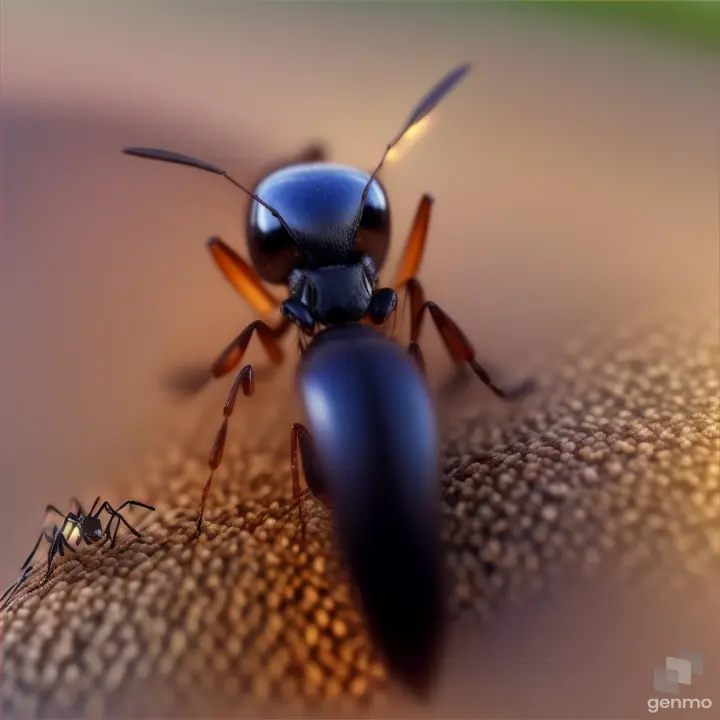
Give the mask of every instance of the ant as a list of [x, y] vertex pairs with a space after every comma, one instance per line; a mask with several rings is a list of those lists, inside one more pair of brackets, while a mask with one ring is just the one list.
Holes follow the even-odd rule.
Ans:
[[[298, 328], [298, 386], [310, 428], [294, 422], [291, 433], [291, 458], [294, 498], [300, 497], [300, 459], [309, 491], [331, 510], [340, 550], [360, 598], [371, 631], [392, 672], [420, 697], [429, 696], [444, 635], [444, 579], [439, 526], [439, 442], [436, 418], [425, 376], [425, 361], [418, 341], [428, 313], [455, 363], [466, 363], [490, 390], [505, 400], [523, 398], [535, 385], [529, 379], [513, 390], [500, 389], [476, 359], [476, 352], [460, 328], [435, 302], [427, 301], [417, 275], [423, 255], [433, 202], [430, 194], [422, 197], [392, 285], [378, 288], [378, 274], [390, 249], [390, 211], [387, 197], [377, 177], [389, 152], [469, 73], [470, 65], [461, 65], [446, 75], [420, 101], [372, 173], [327, 162], [299, 162], [271, 172], [252, 192], [222, 169], [201, 160], [165, 150], [127, 147], [127, 155], [185, 165], [224, 177], [253, 199], [247, 221], [247, 241], [252, 267], [218, 237], [210, 239], [207, 246], [224, 276], [264, 319], [252, 322], [229, 344], [212, 366], [212, 376], [221, 378], [239, 366], [253, 335], [257, 335], [272, 363], [279, 366], [285, 358], [280, 341], [290, 327]], [[210, 473], [202, 494], [196, 533], [201, 533], [205, 504], [215, 471], [221, 462], [228, 426], [239, 392], [251, 397], [255, 389], [254, 367], [245, 364], [237, 375], [225, 403], [223, 420], [209, 458]], [[406, 351], [380, 331], [395, 311], [401, 290], [409, 298], [411, 315], [410, 342]], [[286, 286], [289, 297], [279, 304], [262, 282]], [[278, 308], [282, 316], [279, 322], [270, 323]]]
[[0, 611], [5, 609], [14, 595], [15, 595], [20, 586], [25, 582], [30, 575], [34, 566], [28, 565], [21, 570], [21, 576], [9, 586], [0, 598]]
[[[77, 511], [65, 514], [53, 505], [46, 505], [45, 514], [52, 512], [64, 519], [61, 525], [54, 524], [50, 530], [44, 528], [21, 569], [24, 574], [44, 538], [49, 544], [45, 583], [50, 578], [54, 557], [58, 554], [63, 557], [66, 548], [75, 553], [75, 549], [69, 541], [75, 529], [79, 534], [75, 543], [76, 548], [82, 541], [87, 545], [95, 544], [105, 539], [111, 539], [111, 549], [115, 546], [121, 522], [137, 537], [142, 537], [140, 533], [127, 522], [120, 511], [127, 506], [137, 506], [154, 512], [155, 507], [133, 500], [124, 501], [116, 510], [106, 501], [99, 505], [101, 498], [97, 497], [89, 512], [85, 512], [80, 502], [73, 497], [72, 502], [76, 505]], [[106, 512], [110, 517], [104, 528], [100, 517], [101, 512]], [[111, 530], [113, 521], [116, 521], [114, 534]], [[69, 527], [70, 532], [66, 534]]]

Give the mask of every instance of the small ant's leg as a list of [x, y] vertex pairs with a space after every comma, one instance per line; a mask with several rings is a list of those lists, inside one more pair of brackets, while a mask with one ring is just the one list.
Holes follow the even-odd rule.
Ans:
[[264, 321], [253, 321], [221, 354], [212, 367], [212, 375], [217, 378], [224, 376], [239, 365], [246, 351], [253, 334], [257, 332], [263, 346], [272, 362], [280, 365], [284, 359], [284, 353], [273, 334], [273, 330]]
[[406, 242], [395, 276], [392, 287], [398, 290], [409, 280], [418, 274], [424, 253], [429, 226], [432, 207], [434, 200], [429, 194], [424, 194], [420, 200], [411, 231]]
[[224, 418], [221, 426], [218, 432], [209, 458], [210, 474], [202, 492], [201, 507], [197, 523], [196, 535], [200, 535], [206, 502], [213, 478], [214, 473], [219, 466], [222, 459], [227, 435], [228, 423], [234, 409], [239, 391], [242, 387], [243, 394], [247, 397], [254, 395], [255, 386], [253, 369], [251, 365], [246, 365], [238, 374], [229, 393], [223, 410]]
[[410, 298], [411, 310], [411, 343], [418, 343], [425, 314], [428, 310], [446, 348], [455, 362], [460, 363], [466, 362], [481, 381], [497, 396], [505, 400], [517, 400], [529, 394], [535, 387], [535, 382], [530, 378], [511, 390], [505, 390], [497, 386], [491, 378], [488, 372], [477, 362], [474, 348], [457, 324], [434, 302], [425, 300], [424, 292], [420, 283], [414, 278], [410, 278], [405, 284]]
[[100, 501], [100, 496], [98, 496], [93, 503], [88, 514], [86, 515], [91, 516], [92, 516], [95, 510], [95, 509]]
[[[110, 550], [116, 546], [121, 520], [128, 526], [130, 530], [136, 537], [140, 537], [140, 535], [134, 528], [130, 527], [118, 513], [113, 512], [111, 517], [106, 527], [107, 538], [111, 539], [110, 546]], [[113, 519], [116, 522], [114, 532], [111, 531]]]
[[312, 437], [307, 428], [299, 423], [293, 423], [291, 433], [291, 461], [293, 488], [293, 500], [298, 502], [299, 517], [301, 526], [301, 538], [305, 539], [306, 528], [302, 505], [300, 482], [300, 467], [298, 461], [298, 455], [300, 455], [306, 483], [313, 495], [329, 506], [330, 498], [322, 478]]
[[243, 259], [219, 237], [212, 237], [207, 241], [207, 245], [215, 262], [223, 274], [230, 283], [261, 317], [269, 320], [274, 316], [279, 307], [279, 303], [267, 289], [259, 276], [252, 266]]
[[[66, 548], [75, 553], [76, 551], [69, 542], [63, 533], [59, 533], [55, 540], [56, 546], [56, 551], [60, 556], [64, 558], [64, 552]], [[46, 576], [46, 582], [49, 576], [50, 575]]]
[[52, 560], [59, 551], [62, 557], [64, 547], [69, 547], [74, 553], [75, 551], [66, 539], [64, 534], [66, 526], [71, 523], [76, 528], [78, 524], [77, 518], [73, 513], [69, 513], [64, 519], [61, 527], [54, 526], [52, 530], [52, 534], [48, 535], [47, 531], [43, 530], [41, 538], [39, 538], [33, 551], [22, 567], [27, 567], [32, 559], [42, 538], [49, 542], [50, 546], [48, 553], [48, 568], [45, 580], [46, 583], [50, 575]]
[[3, 610], [14, 596], [21, 584], [25, 582], [32, 571], [33, 566], [27, 566], [22, 569], [20, 577], [14, 581], [0, 597], [0, 610]]
[[56, 528], [55, 533], [48, 552], [47, 567], [47, 571], [45, 576], [44, 583], [48, 581], [50, 577], [52, 568], [52, 563], [55, 556], [59, 551], [60, 538], [64, 537], [59, 529]]
[[[113, 518], [117, 520], [115, 531], [112, 537], [110, 548], [115, 547], [117, 536], [121, 522], [125, 525], [130, 532], [137, 537], [142, 537], [141, 533], [138, 531], [128, 523], [118, 510], [113, 509], [109, 502], [105, 501], [96, 514], [99, 515], [102, 510], [105, 510], [111, 517], [106, 529], [108, 533], [113, 520]], [[124, 502], [123, 507], [128, 504]]]
[[43, 539], [52, 544], [54, 538], [53, 536], [49, 536], [48, 532], [44, 528], [41, 532], [32, 550], [25, 561], [20, 568], [24, 568], [28, 567], [39, 547], [39, 546]]
[[138, 537], [142, 537], [141, 533], [137, 532], [124, 518], [121, 514], [122, 509], [128, 506], [140, 507], [147, 510], [154, 512], [155, 508], [147, 504], [137, 501], [129, 500], [122, 503], [114, 512], [118, 519], [115, 532], [111, 546], [114, 547], [121, 520], [127, 526], [130, 531], [134, 533]]
[[22, 574], [20, 578], [16, 579], [4, 592], [2, 596], [0, 596], [0, 610], [4, 609], [6, 605], [6, 600], [8, 603], [14, 595], [18, 587], [22, 580]]
[[[117, 518], [117, 514], [111, 507], [107, 501], [104, 501], [94, 514], [89, 515], [89, 517], [98, 518], [103, 511], [107, 512], [110, 517], [103, 531], [103, 543], [108, 539], [112, 540], [112, 535], [111, 531], [113, 520], [117, 520], [117, 525], [119, 528], [119, 521]], [[112, 541], [110, 547], [114, 547]]]
[[118, 513], [126, 506], [140, 507], [147, 510], [154, 512], [156, 508], [147, 504], [137, 501], [129, 500], [124, 502], [119, 506], [115, 512]]
[[[106, 507], [108, 511], [112, 513], [112, 514], [119, 519], [118, 526], [120, 521], [137, 537], [142, 537], [142, 534], [133, 527], [121, 514], [119, 509], [117, 510], [113, 509], [111, 505], [107, 502], [105, 502]], [[124, 507], [128, 505], [128, 501], [121, 506]], [[149, 507], [148, 505], [143, 507]]]
[[[74, 504], [77, 510], [77, 513], [80, 515], [86, 516], [82, 505], [78, 499], [74, 495], [70, 500], [72, 504]], [[96, 501], [99, 501], [99, 497]], [[90, 513], [92, 513], [92, 509]]]
[[53, 505], [48, 504], [45, 509], [45, 513], [46, 515], [50, 512], [52, 512], [63, 518], [65, 518], [65, 514], [56, 507]]

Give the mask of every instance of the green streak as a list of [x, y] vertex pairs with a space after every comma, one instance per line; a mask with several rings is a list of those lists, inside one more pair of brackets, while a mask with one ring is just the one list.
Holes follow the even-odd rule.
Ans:
[[711, 0], [706, 2], [674, 1], [616, 2], [571, 0], [551, 2], [544, 0], [506, 3], [507, 10], [530, 9], [572, 19], [582, 20], [588, 25], [633, 29], [648, 36], [661, 36], [684, 43], [690, 46], [720, 54], [720, 2]]

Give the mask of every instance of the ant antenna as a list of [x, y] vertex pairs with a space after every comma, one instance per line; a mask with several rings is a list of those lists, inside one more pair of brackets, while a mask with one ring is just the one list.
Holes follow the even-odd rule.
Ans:
[[472, 67], [468, 64], [464, 64], [455, 68], [440, 80], [423, 98], [416, 106], [401, 130], [387, 147], [379, 163], [371, 175], [362, 193], [360, 204], [353, 223], [353, 235], [357, 232], [370, 188], [379, 173], [388, 154], [400, 141], [407, 132], [429, 114], [439, 103], [467, 74]]
[[291, 237], [298, 238], [277, 210], [241, 184], [226, 171], [209, 163], [192, 157], [165, 150], [140, 147], [122, 149], [124, 154], [149, 159], [168, 162], [192, 167], [222, 176], [258, 203], [267, 209], [281, 224]]

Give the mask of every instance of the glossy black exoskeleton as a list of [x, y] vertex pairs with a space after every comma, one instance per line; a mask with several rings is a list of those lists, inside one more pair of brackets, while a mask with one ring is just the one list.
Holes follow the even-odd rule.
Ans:
[[[327, 162], [293, 164], [270, 174], [255, 187], [256, 194], [275, 207], [282, 208], [283, 217], [296, 234], [304, 238], [305, 249], [301, 251], [276, 218], [259, 203], [252, 203], [247, 225], [248, 252], [253, 265], [262, 279], [269, 283], [287, 285], [292, 272], [304, 268], [346, 265], [347, 257], [354, 253], [356, 261], [368, 257], [377, 271], [383, 266], [389, 249], [390, 237], [390, 209], [385, 191], [377, 180], [370, 188], [355, 238], [343, 237], [341, 230], [352, 225], [357, 208], [358, 201], [369, 178], [368, 174], [355, 168]], [[328, 236], [327, 228], [338, 228], [336, 237]], [[327, 302], [334, 307], [343, 307], [345, 302]]]
[[[239, 366], [253, 334], [257, 333], [272, 362], [281, 363], [285, 357], [279, 341], [291, 326], [298, 328], [299, 363], [297, 380], [310, 428], [297, 423], [292, 426], [291, 451], [294, 496], [300, 496], [300, 460], [310, 492], [331, 508], [340, 549], [360, 597], [370, 630], [387, 661], [390, 671], [421, 697], [430, 693], [440, 653], [444, 623], [444, 588], [439, 523], [439, 445], [435, 414], [424, 376], [424, 360], [418, 343], [424, 319], [429, 314], [454, 361], [467, 364], [501, 398], [520, 397], [532, 387], [528, 382], [510, 393], [499, 389], [476, 360], [474, 349], [457, 325], [435, 303], [426, 300], [416, 275], [422, 260], [432, 204], [431, 196], [422, 197], [393, 284], [382, 288], [377, 277], [388, 253], [391, 221], [388, 199], [377, 178], [387, 154], [411, 128], [415, 127], [468, 72], [466, 64], [446, 75], [418, 104], [372, 174], [324, 161], [322, 154], [313, 149], [288, 166], [272, 172], [251, 192], [220, 168], [196, 159], [163, 150], [129, 147], [126, 154], [187, 165], [223, 176], [252, 197], [247, 226], [248, 249], [253, 268], [219, 238], [209, 240], [209, 249], [224, 275], [266, 321], [279, 310], [283, 318], [275, 325], [258, 319], [241, 332], [213, 364], [212, 375], [220, 378]], [[223, 421], [210, 457], [211, 474], [205, 486], [196, 531], [201, 531], [204, 508], [213, 473], [221, 461], [230, 417], [241, 389], [247, 397], [255, 391], [255, 372], [250, 364], [238, 372], [225, 405]], [[395, 310], [400, 289], [408, 294], [411, 318], [410, 343], [407, 352], [379, 330]], [[288, 298], [279, 305], [262, 282], [287, 286]]]

